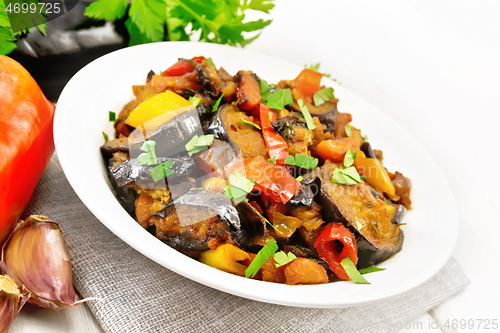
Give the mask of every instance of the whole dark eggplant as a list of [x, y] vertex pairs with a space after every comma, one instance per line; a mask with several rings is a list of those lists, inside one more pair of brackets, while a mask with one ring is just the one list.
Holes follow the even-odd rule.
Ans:
[[398, 225], [391, 223], [384, 205], [380, 198], [375, 198], [367, 186], [362, 183], [355, 185], [342, 185], [331, 182], [333, 170], [338, 167], [328, 160], [321, 169], [320, 177], [321, 181], [321, 189], [318, 200], [322, 208], [322, 215], [326, 222], [334, 221], [341, 223], [352, 232], [357, 241], [358, 249], [358, 268], [364, 268], [381, 262], [389, 258], [401, 250], [404, 236]]

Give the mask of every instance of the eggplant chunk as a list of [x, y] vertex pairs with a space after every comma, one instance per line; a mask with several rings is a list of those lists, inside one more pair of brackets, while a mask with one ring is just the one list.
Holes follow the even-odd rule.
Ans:
[[129, 137], [129, 142], [130, 150], [137, 152], [137, 156], [142, 153], [141, 148], [146, 140], [151, 140], [156, 142], [155, 150], [157, 157], [170, 157], [181, 152], [185, 152], [185, 144], [189, 142], [195, 135], [201, 135], [202, 131], [201, 124], [196, 109], [189, 109], [167, 122], [163, 124], [145, 138], [140, 131], [140, 129], [136, 129]]
[[370, 158], [377, 159], [377, 158], [369, 142], [365, 142], [360, 146], [361, 150], [365, 153], [366, 157]]
[[324, 219], [328, 222], [334, 221], [343, 223], [356, 237], [358, 248], [358, 268], [362, 268], [379, 263], [389, 258], [401, 250], [404, 236], [398, 225], [392, 223], [382, 200], [373, 196], [369, 188], [363, 182], [356, 185], [342, 185], [331, 182], [333, 171], [338, 167], [335, 163], [327, 161], [321, 169], [320, 177], [321, 181], [321, 188], [319, 199]]
[[203, 190], [192, 190], [187, 193], [177, 198], [166, 206], [164, 210], [153, 214], [152, 220], [157, 229], [157, 237], [169, 245], [181, 251], [204, 251], [210, 248], [208, 242], [215, 238], [217, 243], [234, 242], [240, 244], [245, 237], [245, 233], [241, 226], [238, 214], [236, 209], [228, 198], [222, 194]]
[[119, 138], [107, 141], [101, 147], [101, 152], [105, 161], [106, 161], [113, 156], [111, 155], [116, 152], [124, 152], [129, 153], [128, 138], [126, 137], [122, 138]]
[[[235, 206], [237, 210], [241, 219], [242, 227], [245, 231], [247, 235], [254, 237], [259, 237], [262, 239], [267, 239], [268, 235], [268, 231], [266, 227], [266, 221], [264, 217], [258, 213], [258, 212], [252, 205], [245, 201], [242, 201]], [[258, 251], [260, 247], [256, 247], [252, 243], [252, 239], [245, 239], [245, 241], [240, 244], [240, 247], [248, 251], [256, 250]]]
[[213, 117], [209, 126], [205, 132], [205, 134], [213, 134], [217, 139], [231, 142], [240, 148], [243, 158], [252, 158], [260, 155], [261, 156], [266, 157], [267, 149], [260, 131], [253, 126], [246, 124], [239, 119], [244, 118], [247, 114], [231, 104], [226, 104], [221, 107]]
[[[321, 123], [328, 125], [329, 124], [335, 125], [336, 118], [338, 113], [337, 104], [338, 100], [333, 101], [328, 101], [320, 105], [321, 106], [316, 106], [312, 103], [306, 105], [311, 116], [317, 116]], [[294, 103], [289, 107], [293, 110], [297, 112], [301, 112], [299, 105], [296, 103]]]
[[[155, 182], [150, 174], [150, 170], [156, 167], [156, 165], [140, 165], [139, 163], [135, 163], [130, 160], [127, 160], [123, 162], [109, 167], [110, 175], [113, 180], [121, 187], [129, 185], [135, 182], [138, 186], [150, 189], [159, 188], [164, 188], [165, 186], [164, 182]], [[158, 163], [160, 164], [171, 160], [174, 164], [169, 168], [175, 173], [168, 176], [168, 180], [174, 180], [178, 177], [183, 177], [190, 176], [195, 169], [195, 163], [193, 159], [188, 157], [182, 157], [178, 158], [158, 158]]]

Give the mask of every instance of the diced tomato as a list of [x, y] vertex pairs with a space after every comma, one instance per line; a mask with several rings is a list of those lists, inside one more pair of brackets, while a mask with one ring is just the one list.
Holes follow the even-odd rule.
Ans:
[[193, 72], [193, 71], [195, 67], [192, 60], [182, 59], [164, 71], [162, 73], [163, 76], [181, 76], [187, 73]]
[[196, 63], [201, 64], [202, 61], [206, 59], [204, 56], [196, 56], [198, 57], [193, 57], [191, 60], [195, 61]]
[[300, 187], [300, 183], [292, 176], [291, 176], [283, 166], [272, 164], [274, 163], [268, 161], [261, 156], [258, 156], [254, 158], [245, 160], [246, 173], [246, 177], [255, 181], [254, 190], [256, 190], [267, 194], [275, 201], [286, 203], [292, 198]]

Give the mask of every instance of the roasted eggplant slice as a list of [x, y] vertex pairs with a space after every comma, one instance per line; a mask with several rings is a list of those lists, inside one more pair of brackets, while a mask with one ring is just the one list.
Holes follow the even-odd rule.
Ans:
[[[111, 178], [121, 187], [129, 185], [135, 182], [138, 186], [150, 189], [159, 188], [165, 188], [164, 182], [157, 183], [151, 178], [150, 170], [157, 166], [141, 165], [130, 160], [128, 160], [119, 164], [110, 166], [109, 169]], [[195, 169], [195, 163], [193, 159], [188, 157], [180, 157], [178, 158], [158, 158], [158, 163], [160, 164], [171, 160], [174, 164], [170, 169], [175, 173], [167, 177], [170, 181], [179, 177], [191, 176]], [[163, 186], [156, 186], [161, 183]]]
[[260, 247], [253, 244], [254, 238], [267, 239], [268, 235], [268, 231], [266, 227], [266, 221], [264, 217], [258, 213], [258, 211], [249, 203], [245, 201], [242, 201], [235, 206], [239, 214], [241, 221], [242, 227], [245, 231], [245, 234], [253, 237], [253, 239], [247, 239], [239, 245], [243, 248], [248, 251], [258, 251]]
[[101, 146], [101, 152], [103, 156], [104, 160], [106, 160], [106, 161], [111, 158], [113, 153], [118, 152], [124, 152], [129, 153], [128, 138], [126, 137], [122, 138], [120, 138], [107, 141], [105, 144]]
[[379, 263], [389, 258], [401, 250], [403, 241], [403, 233], [399, 226], [392, 223], [382, 200], [373, 196], [369, 188], [363, 183], [355, 185], [339, 185], [331, 181], [333, 170], [337, 168], [337, 164], [326, 161], [320, 172], [321, 190], [319, 197], [319, 202], [323, 209], [322, 211], [324, 219], [328, 222], [334, 221], [343, 223], [355, 236], [358, 244], [358, 268], [362, 268]]
[[214, 115], [209, 126], [205, 132], [205, 134], [213, 134], [215, 138], [223, 141], [227, 141], [231, 142], [240, 148], [243, 158], [252, 158], [260, 155], [264, 157], [267, 155], [267, 150], [261, 132], [253, 126], [246, 124], [239, 119], [248, 115], [231, 104], [224, 104]]
[[194, 109], [189, 109], [159, 127], [151, 134], [147, 138], [143, 138], [130, 142], [130, 138], [134, 137], [134, 132], [129, 138], [129, 145], [132, 151], [140, 152], [140, 149], [143, 145], [145, 140], [152, 140], [156, 142], [156, 146], [155, 148], [157, 157], [170, 157], [185, 151], [185, 144], [189, 142], [195, 135], [199, 135], [203, 133], [197, 111]]
[[241, 225], [237, 210], [232, 204], [229, 198], [222, 194], [204, 190], [193, 189], [169, 203], [164, 210], [158, 212], [153, 215], [152, 219], [157, 228], [157, 237], [169, 245], [181, 251], [204, 251], [209, 249], [208, 242], [215, 237], [217, 243], [231, 242], [242, 243], [246, 234]]
[[[330, 124], [335, 125], [336, 118], [338, 113], [337, 104], [338, 100], [333, 101], [328, 101], [324, 103], [319, 106], [316, 106], [312, 103], [306, 105], [311, 116], [315, 116], [319, 118], [320, 122], [327, 125]], [[294, 111], [301, 112], [299, 105], [296, 103], [294, 103], [289, 106]]]

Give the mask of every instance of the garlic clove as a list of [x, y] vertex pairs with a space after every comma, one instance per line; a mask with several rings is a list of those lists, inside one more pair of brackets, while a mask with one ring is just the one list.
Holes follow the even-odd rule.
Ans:
[[37, 215], [32, 215], [19, 224], [5, 245], [2, 258], [7, 274], [19, 285], [23, 285], [31, 294], [29, 302], [42, 307], [57, 310], [63, 309], [76, 303], [78, 299], [73, 284], [72, 269], [68, 252], [61, 232], [57, 224], [46, 217]]
[[0, 275], [0, 333], [7, 332], [12, 323], [16, 317], [19, 311], [22, 307], [26, 301], [29, 295], [24, 289], [20, 290], [14, 280], [8, 276], [4, 275]]

